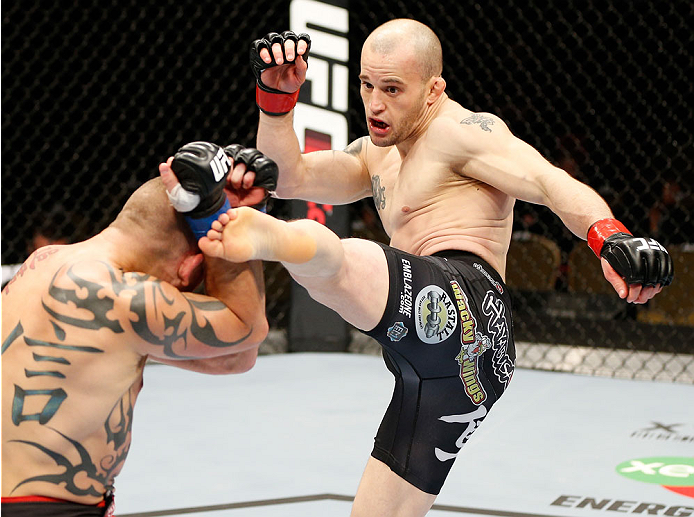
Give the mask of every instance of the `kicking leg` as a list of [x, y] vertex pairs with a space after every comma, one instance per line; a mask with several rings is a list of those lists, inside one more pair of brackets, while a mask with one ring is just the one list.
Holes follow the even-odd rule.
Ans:
[[280, 261], [296, 281], [304, 287], [314, 299], [337, 312], [349, 323], [362, 330], [369, 330], [376, 326], [384, 312], [389, 291], [388, 268], [384, 252], [378, 244], [360, 239], [350, 239], [340, 240], [336, 234], [320, 223], [310, 220], [282, 221], [253, 209], [242, 207], [223, 214], [206, 237], [198, 241], [203, 253], [235, 262], [253, 260]]
[[384, 463], [370, 456], [360, 482], [352, 508], [351, 517], [418, 517], [426, 515], [435, 501], [436, 496], [422, 491], [412, 485], [396, 474]]
[[[314, 299], [337, 312], [349, 323], [362, 330], [371, 330], [379, 323], [385, 310], [390, 288], [388, 265], [383, 249], [376, 243], [361, 239], [340, 239], [328, 228], [312, 220], [282, 221], [252, 209], [241, 208], [232, 211], [213, 224], [213, 229], [206, 238], [200, 239], [200, 248], [207, 254], [233, 261], [260, 260], [280, 261], [298, 283], [306, 288]], [[352, 517], [417, 517], [425, 515], [437, 496], [421, 491], [390, 470], [387, 465], [371, 457], [368, 462], [358, 489], [352, 511]]]

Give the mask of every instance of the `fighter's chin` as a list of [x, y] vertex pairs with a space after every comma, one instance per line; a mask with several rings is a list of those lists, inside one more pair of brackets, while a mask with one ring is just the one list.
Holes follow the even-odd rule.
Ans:
[[375, 146], [380, 147], [387, 147], [397, 144], [396, 139], [391, 135], [385, 136], [374, 135], [370, 130], [369, 132], [370, 140]]

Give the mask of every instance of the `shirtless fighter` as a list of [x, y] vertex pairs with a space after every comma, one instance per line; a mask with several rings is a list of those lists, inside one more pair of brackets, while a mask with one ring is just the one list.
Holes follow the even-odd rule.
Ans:
[[[550, 207], [574, 234], [586, 240], [599, 258], [606, 279], [628, 303], [645, 303], [673, 280], [672, 262], [666, 250], [653, 239], [633, 237], [595, 191], [545, 160], [534, 148], [513, 136], [502, 120], [489, 113], [473, 113], [447, 97], [442, 72], [442, 50], [437, 36], [426, 26], [413, 20], [395, 19], [375, 29], [362, 47], [360, 81], [369, 135], [355, 141], [343, 151], [325, 151], [302, 154], [292, 124], [292, 110], [307, 70], [308, 35], [272, 33], [252, 44], [251, 61], [258, 83], [256, 100], [261, 110], [257, 141], [258, 148], [279, 164], [276, 196], [342, 205], [372, 195], [390, 240], [390, 247], [359, 239], [339, 240], [330, 230], [312, 221], [283, 222], [244, 207], [223, 215], [200, 245], [206, 253], [235, 261], [253, 259], [281, 261], [312, 297], [341, 314], [344, 319], [382, 343], [386, 364], [395, 377], [395, 391], [379, 430], [353, 505], [352, 516], [385, 517], [425, 515], [434, 502], [458, 452], [507, 387], [513, 373], [515, 356], [509, 296], [504, 281], [515, 198]], [[248, 175], [231, 174], [232, 185], [249, 180]]]
[[[35, 250], [2, 293], [2, 516], [103, 516], [112, 511], [114, 477], [121, 471], [130, 447], [134, 404], [143, 385], [143, 368], [148, 357], [160, 362], [205, 373], [242, 373], [254, 366], [258, 347], [268, 330], [264, 306], [264, 287], [260, 262], [236, 264], [202, 255], [184, 217], [172, 208], [163, 183], [175, 183], [170, 160], [159, 167], [163, 177], [150, 180], [134, 192], [112, 224], [90, 240], [70, 245], [52, 245]], [[180, 180], [198, 197], [187, 209], [186, 218], [197, 228], [222, 205], [230, 160], [213, 145], [188, 144], [176, 156]], [[199, 284], [204, 275], [207, 295], [189, 292]]]

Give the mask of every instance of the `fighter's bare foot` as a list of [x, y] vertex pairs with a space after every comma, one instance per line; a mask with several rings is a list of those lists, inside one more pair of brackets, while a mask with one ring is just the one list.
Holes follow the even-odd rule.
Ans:
[[220, 215], [219, 219], [213, 222], [211, 231], [199, 241], [200, 248], [205, 254], [235, 262], [244, 262], [250, 260], [262, 260], [301, 263], [308, 261], [316, 254], [316, 244], [312, 237], [305, 232], [273, 217], [248, 207], [238, 207]]

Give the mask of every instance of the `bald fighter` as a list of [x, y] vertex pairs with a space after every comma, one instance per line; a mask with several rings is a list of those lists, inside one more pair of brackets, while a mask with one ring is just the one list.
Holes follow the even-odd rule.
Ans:
[[[415, 20], [397, 19], [378, 27], [366, 39], [361, 52], [361, 92], [369, 134], [351, 143], [344, 151], [324, 151], [302, 154], [292, 124], [293, 109], [306, 75], [310, 38], [307, 34], [273, 33], [252, 43], [251, 62], [257, 80], [256, 101], [261, 111], [256, 146], [280, 166], [276, 196], [342, 205], [371, 195], [390, 239], [390, 247], [359, 239], [340, 240], [319, 224], [305, 221], [285, 223], [242, 208], [223, 216], [202, 247], [208, 253], [233, 260], [260, 259], [281, 261], [312, 297], [341, 314], [344, 319], [382, 344], [386, 364], [395, 377], [395, 392], [380, 426], [354, 502], [352, 516], [423, 516], [433, 504], [461, 447], [479, 426], [508, 385], [514, 370], [515, 354], [509, 294], [504, 283], [515, 198], [549, 207], [577, 237], [588, 240], [608, 281], [625, 302], [644, 304], [673, 280], [673, 265], [666, 249], [653, 239], [632, 236], [595, 191], [551, 164], [532, 147], [514, 136], [502, 120], [491, 113], [474, 113], [446, 96], [440, 41], [431, 29]], [[231, 174], [232, 185], [252, 181], [252, 173]]]
[[[146, 182], [132, 194], [114, 221], [94, 238], [71, 245], [52, 245], [35, 250], [2, 293], [2, 516], [99, 516], [112, 514], [114, 477], [121, 471], [130, 447], [134, 404], [143, 385], [143, 369], [148, 358], [186, 369], [215, 374], [245, 372], [255, 364], [258, 347], [268, 330], [264, 307], [264, 287], [260, 262], [235, 264], [202, 255], [183, 215], [172, 208], [161, 177]], [[187, 208], [185, 217], [198, 223], [218, 209], [224, 195], [216, 183], [226, 184], [227, 170], [214, 181], [198, 183], [206, 175], [211, 176], [217, 149], [207, 146], [186, 146], [177, 154], [179, 170], [197, 197]], [[167, 183], [175, 181], [170, 160], [159, 167]], [[207, 294], [190, 293], [204, 277]], [[176, 400], [162, 402], [175, 406]]]

